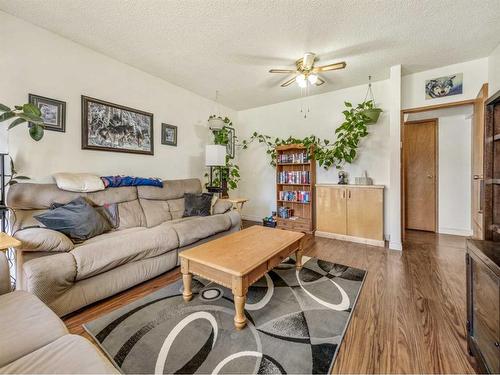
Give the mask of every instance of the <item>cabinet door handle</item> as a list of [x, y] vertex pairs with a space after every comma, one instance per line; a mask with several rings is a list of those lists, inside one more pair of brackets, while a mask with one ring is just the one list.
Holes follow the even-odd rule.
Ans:
[[351, 192], [352, 191], [348, 190], [348, 199], [352, 198], [351, 197]]
[[343, 190], [343, 193], [342, 196], [344, 200], [346, 197], [346, 192], [347, 191]]

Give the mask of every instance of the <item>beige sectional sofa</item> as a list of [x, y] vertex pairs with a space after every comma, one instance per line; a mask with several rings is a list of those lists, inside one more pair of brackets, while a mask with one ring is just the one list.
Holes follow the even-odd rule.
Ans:
[[[17, 291], [10, 293], [6, 293], [0, 296], [0, 374], [52, 373], [71, 374], [120, 374], [107, 358], [96, 347], [83, 337], [69, 334], [63, 322], [46, 306], [34, 296], [24, 291]], [[5, 255], [0, 251], [0, 291], [10, 291], [10, 281], [6, 272], [6, 263]]]
[[[17, 251], [18, 287], [33, 293], [51, 308], [58, 316], [63, 316], [89, 304], [110, 296], [163, 273], [179, 265], [178, 253], [198, 244], [239, 230], [241, 218], [229, 202], [220, 200], [214, 205], [212, 216], [183, 218], [184, 206], [184, 193], [199, 193], [202, 189], [198, 179], [164, 181], [164, 188], [146, 186], [113, 188], [91, 193], [75, 193], [59, 190], [55, 184], [37, 184], [21, 183], [11, 186], [7, 196], [7, 203], [15, 212], [10, 231], [24, 244]], [[34, 225], [41, 225], [32, 216], [49, 209], [52, 203], [67, 203], [81, 195], [95, 206], [117, 203], [119, 215], [119, 227], [115, 230], [90, 239], [80, 244], [75, 244], [63, 234], [44, 228], [29, 228]]]

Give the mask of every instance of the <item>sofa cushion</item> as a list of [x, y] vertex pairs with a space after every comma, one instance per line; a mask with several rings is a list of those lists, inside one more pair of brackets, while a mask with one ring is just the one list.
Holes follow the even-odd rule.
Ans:
[[119, 235], [108, 238], [106, 241], [96, 241], [76, 247], [71, 253], [75, 258], [77, 269], [77, 273], [76, 280], [81, 280], [108, 271], [121, 265], [142, 259], [154, 257], [167, 252], [178, 248], [179, 244], [178, 237], [171, 224], [167, 222], [152, 228], [130, 232], [128, 233], [118, 232]]
[[227, 212], [231, 210], [232, 206], [233, 206], [232, 203], [226, 200], [222, 199], [218, 199], [213, 207], [212, 212], [212, 214], [222, 214]]
[[[119, 372], [103, 354], [93, 345], [86, 339], [80, 336], [67, 334], [43, 347], [18, 359], [4, 367], [0, 368], [0, 373], [19, 374], [35, 373], [42, 374], [119, 374]], [[41, 321], [37, 325], [44, 326]]]
[[68, 203], [34, 217], [47, 227], [54, 230], [64, 233], [74, 241], [83, 241], [87, 239], [98, 235], [112, 229], [110, 222], [87, 202], [82, 196]]
[[[0, 296], [0, 331], [1, 335], [0, 346], [0, 367], [4, 366], [24, 356], [29, 353], [42, 347], [56, 340], [67, 333], [67, 329], [61, 320], [46, 306], [37, 298], [29, 293], [22, 291], [17, 291]], [[31, 372], [40, 372], [35, 369]]]
[[186, 193], [184, 196], [184, 200], [185, 210], [183, 215], [184, 217], [197, 216], [209, 216], [211, 212], [211, 206], [213, 195], [212, 193], [204, 193], [196, 194]]
[[146, 186], [138, 186], [137, 189], [138, 197], [141, 198], [155, 200], [168, 200], [182, 198], [185, 193], [201, 193], [202, 189], [200, 179], [183, 179], [181, 180], [169, 180], [163, 181], [163, 186], [162, 188]]
[[184, 202], [184, 198], [177, 198], [179, 199], [174, 199], [168, 200], [169, 209], [172, 217], [172, 220], [179, 219], [183, 217], [185, 208]]
[[217, 215], [200, 217], [192, 217], [191, 219], [171, 224], [177, 233], [179, 240], [179, 247], [185, 246], [212, 235], [228, 230], [231, 226], [231, 220], [229, 216], [225, 214], [221, 215]]
[[138, 199], [132, 201], [119, 203], [118, 205], [119, 219], [119, 230], [128, 228], [137, 227], [146, 227], [146, 219], [143, 211]]
[[147, 227], [153, 227], [172, 219], [172, 216], [170, 212], [169, 207], [168, 201], [158, 200], [151, 200], [142, 198], [139, 200], [141, 205], [145, 216], [146, 222]]
[[63, 233], [46, 228], [39, 227], [41, 228], [28, 228], [17, 231], [14, 236], [23, 243], [21, 247], [23, 251], [36, 251], [59, 252], [68, 252], [74, 248], [73, 242]]

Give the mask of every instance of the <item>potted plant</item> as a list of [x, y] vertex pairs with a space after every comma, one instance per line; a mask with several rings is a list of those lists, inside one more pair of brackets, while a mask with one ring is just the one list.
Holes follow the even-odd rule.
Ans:
[[369, 101], [362, 103], [364, 109], [360, 111], [366, 118], [366, 124], [376, 124], [382, 111], [382, 109], [375, 107], [374, 104], [373, 100], [369, 100]]

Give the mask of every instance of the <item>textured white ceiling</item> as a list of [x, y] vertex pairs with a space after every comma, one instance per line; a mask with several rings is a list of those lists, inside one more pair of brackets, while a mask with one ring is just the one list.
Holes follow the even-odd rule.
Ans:
[[364, 83], [370, 73], [377, 80], [388, 78], [389, 66], [402, 63], [406, 74], [486, 56], [500, 43], [500, 0], [310, 0], [146, 0], [0, 0], [0, 9], [201, 95], [213, 99], [215, 90], [220, 90], [220, 102], [235, 109], [245, 109], [300, 97], [300, 92], [296, 84], [286, 88], [278, 87], [287, 77], [266, 73], [271, 68], [287, 68], [306, 51], [316, 52], [324, 64], [345, 60], [347, 69], [323, 74], [328, 83], [319, 88], [312, 89], [311, 94], [319, 93]]

